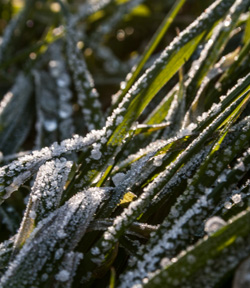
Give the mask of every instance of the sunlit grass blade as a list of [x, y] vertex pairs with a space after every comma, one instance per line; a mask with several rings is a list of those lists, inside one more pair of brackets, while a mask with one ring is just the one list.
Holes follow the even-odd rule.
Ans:
[[[137, 64], [132, 68], [131, 72], [127, 75], [126, 79], [127, 79], [125, 83], [123, 81], [122, 85], [126, 87], [121, 87], [121, 90], [117, 92], [116, 99], [114, 104], [116, 103], [116, 106], [126, 94], [132, 86], [141, 71], [142, 71], [143, 67], [152, 54], [163, 37], [166, 33], [179, 11], [181, 9], [185, 2], [185, 0], [178, 0], [173, 6], [166, 16], [150, 41], [145, 49], [144, 53], [143, 54]], [[115, 104], [114, 106], [113, 104], [113, 109], [115, 108]], [[156, 123], [161, 123], [159, 122], [153, 122]]]
[[198, 90], [201, 85], [203, 79], [204, 79], [208, 72], [215, 63], [229, 40], [229, 36], [231, 32], [234, 28], [240, 15], [245, 9], [249, 1], [236, 1], [231, 8], [224, 21], [220, 23], [215, 28], [211, 37], [205, 45], [204, 49], [202, 51], [200, 58], [194, 62], [189, 73], [189, 78], [186, 83], [187, 89], [186, 109], [189, 109], [191, 102], [193, 101]]
[[[212, 6], [187, 28], [170, 44], [156, 61], [152, 67], [146, 71], [143, 75], [133, 86], [123, 99], [122, 101], [107, 120], [105, 130], [105, 137], [102, 138], [104, 143], [97, 143], [91, 153], [97, 156], [93, 159], [99, 162], [93, 161], [91, 171], [80, 170], [83, 178], [82, 182], [87, 187], [91, 182], [99, 187], [105, 181], [113, 167], [113, 159], [121, 148], [121, 144], [127, 136], [131, 127], [145, 108], [164, 84], [173, 76], [191, 55], [193, 53], [207, 31], [212, 28], [214, 21], [218, 20], [225, 14], [232, 4], [233, 1], [216, 1]], [[85, 157], [92, 158], [89, 152]], [[105, 153], [105, 158], [100, 157]]]
[[115, 219], [112, 227], [107, 230], [104, 234], [102, 240], [98, 246], [98, 255], [96, 252], [93, 259], [94, 263], [100, 265], [111, 252], [115, 244], [119, 238], [124, 232], [129, 225], [138, 217], [139, 217], [148, 206], [151, 200], [160, 190], [174, 175], [177, 171], [197, 150], [201, 148], [207, 138], [212, 135], [215, 131], [228, 117], [230, 115], [239, 107], [245, 104], [249, 97], [248, 92], [247, 92], [236, 101], [227, 108], [223, 113], [214, 120], [212, 124], [208, 127], [183, 151], [171, 165], [165, 170], [156, 177], [153, 182], [148, 185], [144, 190], [140, 197], [131, 203], [128, 208], [123, 211], [120, 216]]

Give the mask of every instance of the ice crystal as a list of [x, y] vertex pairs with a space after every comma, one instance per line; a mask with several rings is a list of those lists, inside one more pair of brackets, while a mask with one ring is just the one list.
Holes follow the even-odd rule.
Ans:
[[0, 192], [1, 202], [8, 198], [13, 192], [17, 190], [19, 186], [29, 179], [32, 175], [36, 173], [41, 165], [42, 165], [47, 161], [59, 156], [77, 151], [79, 151], [85, 147], [90, 146], [102, 137], [105, 131], [104, 129], [99, 131], [92, 131], [84, 137], [77, 135], [76, 134], [73, 138], [62, 141], [60, 145], [57, 143], [52, 144], [50, 147], [46, 147], [38, 151], [34, 151], [30, 154], [24, 156], [19, 159], [14, 161], [10, 164], [0, 168], [0, 179], [4, 182], [6, 181], [7, 185], [1, 187], [5, 188]]
[[[4, 275], [1, 279], [1, 286], [17, 287], [27, 287], [27, 285], [31, 287], [40, 287], [40, 282], [36, 280], [41, 278], [44, 273], [50, 274], [51, 270], [60, 259], [58, 259], [58, 253], [55, 258], [54, 249], [59, 245], [61, 249], [64, 249], [65, 253], [68, 253], [74, 249], [84, 233], [101, 201], [102, 201], [105, 196], [105, 190], [100, 188], [91, 188], [73, 196], [71, 199], [53, 213], [39, 223], [38, 227], [33, 232], [22, 248], [20, 252], [13, 261]], [[66, 281], [68, 273], [59, 271], [56, 277], [60, 280]], [[63, 229], [65, 232], [65, 236], [63, 239], [58, 236], [58, 231]]]
[[213, 234], [214, 233], [226, 224], [226, 222], [222, 219], [219, 217], [215, 216], [215, 217], [210, 218], [206, 221], [204, 230], [209, 234]]

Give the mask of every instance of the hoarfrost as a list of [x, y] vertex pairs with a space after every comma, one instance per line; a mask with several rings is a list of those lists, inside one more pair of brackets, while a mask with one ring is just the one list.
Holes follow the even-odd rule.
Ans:
[[[84, 234], [99, 205], [106, 195], [106, 189], [98, 188], [91, 188], [80, 192], [74, 196], [62, 206], [39, 223], [26, 242], [19, 253], [10, 264], [7, 270], [1, 279], [1, 286], [23, 287], [41, 287], [41, 284], [39, 280], [44, 272], [51, 276], [51, 271], [59, 264], [58, 253], [55, 258], [54, 252], [57, 246], [65, 251], [65, 253], [70, 253], [75, 247]], [[63, 239], [57, 236], [57, 231], [62, 229], [66, 232], [66, 237]], [[68, 274], [64, 272], [61, 275], [59, 271], [60, 279], [66, 280]]]
[[62, 270], [57, 274], [55, 275], [55, 279], [61, 282], [65, 282], [69, 280], [70, 276], [70, 273], [66, 270]]
[[204, 230], [209, 234], [213, 234], [214, 233], [221, 228], [226, 225], [226, 223], [222, 218], [215, 216], [211, 218], [210, 218], [206, 221]]

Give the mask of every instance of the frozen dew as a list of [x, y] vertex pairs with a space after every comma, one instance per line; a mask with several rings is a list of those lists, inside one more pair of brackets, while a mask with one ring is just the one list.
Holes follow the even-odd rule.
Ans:
[[72, 97], [72, 92], [68, 89], [58, 88], [58, 91], [61, 99], [64, 101], [70, 100]]
[[43, 122], [44, 127], [47, 131], [51, 132], [56, 130], [58, 126], [57, 121], [56, 119], [48, 119]]
[[[0, 286], [19, 287], [41, 287], [41, 274], [51, 274], [62, 252], [62, 250], [55, 254], [56, 249], [63, 249], [65, 257], [75, 248], [84, 234], [98, 207], [102, 201], [106, 196], [107, 189], [101, 188], [91, 188], [78, 193], [74, 196], [58, 209], [50, 214], [48, 217], [39, 222], [39, 223], [23, 246], [20, 252], [8, 267], [7, 271], [1, 279]], [[57, 280], [64, 282], [69, 281], [70, 271], [64, 266], [56, 276]], [[58, 231], [65, 233], [65, 237], [61, 238], [62, 235], [58, 235]], [[83, 257], [77, 257], [77, 262]]]
[[237, 204], [241, 202], [242, 201], [241, 194], [234, 194], [232, 197], [232, 202], [233, 200], [234, 204]]
[[55, 278], [57, 281], [64, 282], [68, 281], [70, 277], [70, 273], [66, 270], [62, 270], [57, 274], [56, 273]]
[[89, 133], [84, 137], [77, 135], [72, 136], [74, 137], [62, 141], [60, 145], [56, 142], [49, 147], [45, 147], [39, 151], [34, 151], [30, 154], [25, 155], [14, 161], [8, 165], [4, 166], [0, 168], [0, 183], [1, 179], [7, 182], [7, 186], [3, 188], [5, 190], [0, 193], [1, 198], [0, 202], [6, 199], [10, 196], [12, 192], [16, 191], [20, 185], [21, 185], [37, 172], [38, 170], [45, 162], [57, 157], [74, 152], [80, 151], [86, 147], [90, 146], [99, 140], [103, 137], [106, 130], [102, 129], [103, 130], [94, 130]]
[[227, 17], [225, 21], [224, 20], [224, 25], [225, 27], [229, 27], [231, 25], [232, 19], [229, 17], [231, 16]]
[[220, 229], [224, 226], [226, 225], [226, 223], [222, 218], [215, 216], [210, 218], [205, 222], [205, 227], [204, 229], [206, 233], [211, 234], [215, 233], [216, 231]]
[[121, 173], [116, 173], [112, 178], [112, 180], [115, 186], [118, 186], [124, 179], [126, 175], [127, 174]]
[[47, 273], [43, 273], [45, 274], [42, 274], [41, 279], [42, 282], [45, 282], [48, 278], [49, 277]]
[[218, 183], [222, 183], [227, 181], [227, 178], [225, 174], [223, 174], [219, 176], [217, 180]]
[[57, 84], [60, 88], [64, 88], [68, 86], [69, 86], [70, 82], [70, 79], [68, 75], [67, 74], [63, 74], [59, 76], [61, 77], [59, 79], [58, 77]]
[[171, 262], [169, 258], [165, 257], [161, 259], [160, 265], [163, 269], [164, 268], [170, 264]]
[[244, 172], [246, 171], [246, 168], [243, 162], [239, 162], [241, 163], [237, 164], [236, 168], [235, 166], [236, 169], [241, 171]]
[[101, 151], [97, 149], [93, 149], [91, 152], [91, 156], [94, 160], [98, 160], [101, 159], [102, 155]]
[[65, 102], [65, 104], [60, 105], [59, 114], [60, 118], [65, 119], [71, 116], [73, 112], [72, 109], [72, 108], [69, 104], [68, 106]]
[[232, 208], [232, 203], [228, 201], [227, 200], [224, 204], [225, 209], [226, 209], [228, 210]]
[[1, 115], [5, 107], [9, 104], [12, 99], [14, 95], [12, 92], [7, 92], [3, 97], [3, 98], [0, 103], [0, 115]]
[[[73, 75], [73, 81], [77, 94], [77, 99], [78, 103], [81, 108], [82, 112], [88, 131], [95, 129], [102, 128], [104, 121], [101, 109], [101, 105], [99, 101], [99, 96], [97, 91], [94, 86], [94, 82], [92, 77], [88, 69], [85, 61], [81, 53], [77, 47], [77, 36], [74, 32], [74, 19], [71, 17], [69, 17], [67, 25], [66, 44], [66, 50], [69, 67]], [[91, 117], [91, 115], [95, 115], [95, 117]]]
[[162, 154], [155, 156], [153, 161], [153, 165], [157, 167], [160, 167], [163, 163], [163, 159], [165, 155], [166, 154]]

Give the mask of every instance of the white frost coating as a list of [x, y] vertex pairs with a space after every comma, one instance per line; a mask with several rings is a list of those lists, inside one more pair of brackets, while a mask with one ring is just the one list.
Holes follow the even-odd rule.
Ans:
[[[69, 17], [69, 21], [67, 26], [66, 49], [69, 67], [73, 75], [74, 84], [77, 92], [78, 99], [78, 103], [82, 109], [83, 115], [87, 129], [89, 131], [103, 127], [104, 121], [103, 116], [101, 112], [101, 105], [99, 101], [99, 96], [97, 91], [94, 87], [94, 82], [92, 77], [90, 73], [87, 68], [85, 61], [77, 47], [77, 41], [75, 33], [73, 27], [72, 23], [73, 19]], [[92, 116], [95, 115], [95, 117]]]
[[225, 209], [229, 209], [228, 210], [232, 208], [232, 203], [228, 201], [227, 200], [224, 204]]
[[163, 163], [163, 159], [165, 155], [166, 154], [162, 154], [155, 156], [153, 161], [153, 165], [157, 167], [160, 167]]
[[246, 170], [246, 168], [243, 162], [240, 162], [240, 163], [236, 165], [235, 169], [240, 170], [240, 171], [245, 172]]
[[[26, 242], [17, 256], [10, 264], [7, 270], [1, 279], [0, 286], [3, 287], [18, 287], [22, 288], [29, 287], [41, 287], [41, 282], [37, 279], [41, 279], [41, 273], [50, 275], [52, 270], [54, 269], [60, 255], [54, 255], [54, 251], [59, 247], [68, 253], [74, 249], [85, 232], [97, 209], [102, 200], [104, 199], [106, 190], [101, 188], [91, 188], [79, 193], [74, 196], [62, 206], [39, 223]], [[61, 229], [65, 231], [66, 237], [62, 239], [57, 235], [57, 231]], [[59, 271], [59, 274], [64, 280], [67, 273], [63, 272], [61, 276]], [[69, 270], [64, 268], [62, 270]]]
[[62, 270], [57, 274], [56, 273], [55, 278], [57, 281], [64, 282], [68, 281], [70, 277], [70, 273], [66, 270]]
[[[145, 199], [151, 200], [156, 194], [161, 186], [161, 183], [166, 181], [166, 178], [170, 180], [173, 176], [174, 171], [176, 171], [182, 164], [183, 158], [189, 154], [193, 149], [199, 145], [203, 144], [208, 135], [217, 128], [220, 123], [226, 119], [242, 100], [246, 96], [243, 95], [233, 103], [225, 110], [223, 114], [218, 116], [194, 141], [179, 155], [175, 161], [168, 166], [168, 169], [159, 174], [144, 190], [144, 191], [139, 198], [131, 203], [128, 208], [123, 211], [122, 214], [115, 219], [113, 225], [116, 231], [116, 235], [112, 235], [108, 229], [104, 234], [104, 238], [109, 239], [102, 242], [102, 254], [105, 254], [106, 251], [112, 247], [119, 236], [121, 229], [126, 227], [137, 217], [138, 217], [143, 210], [148, 205], [148, 201], [145, 201]], [[197, 210], [188, 210], [189, 214], [185, 215], [179, 219], [178, 224], [179, 228], [178, 233], [180, 233], [182, 224], [181, 221], [187, 222], [189, 218], [199, 212], [200, 209], [208, 204], [207, 198], [205, 196], [201, 198], [197, 204]], [[153, 265], [153, 262], [150, 263]]]
[[91, 156], [94, 160], [98, 160], [102, 157], [102, 153], [99, 149], [101, 148], [101, 144], [94, 143], [93, 145], [93, 149], [91, 151]]
[[241, 194], [234, 194], [232, 197], [232, 201], [236, 204], [240, 203], [242, 201]]
[[214, 233], [221, 228], [226, 225], [226, 223], [222, 218], [215, 216], [211, 218], [210, 218], [206, 221], [204, 230], [209, 234], [213, 234]]
[[46, 161], [50, 160], [55, 157], [59, 157], [66, 154], [79, 151], [85, 147], [89, 146], [98, 141], [104, 134], [106, 130], [104, 127], [102, 130], [94, 130], [89, 133], [84, 137], [78, 135], [74, 135], [74, 137], [63, 141], [59, 144], [56, 142], [49, 147], [45, 147], [39, 151], [35, 151], [20, 158], [7, 165], [0, 168], [0, 182], [7, 182], [7, 186], [4, 191], [0, 193], [0, 202], [4, 201], [1, 199], [7, 199], [11, 194], [13, 192], [17, 190], [19, 186], [29, 179], [32, 175], [36, 173], [40, 166], [44, 164]]

